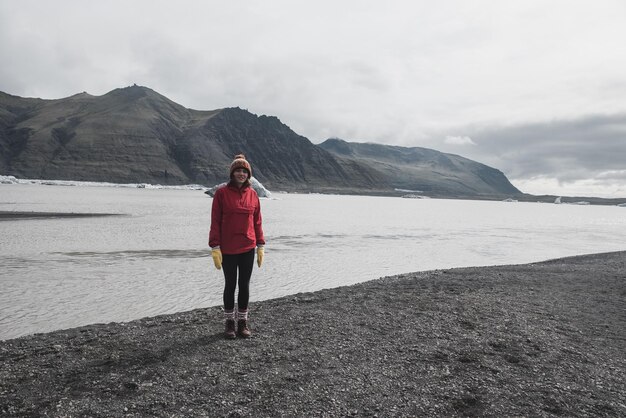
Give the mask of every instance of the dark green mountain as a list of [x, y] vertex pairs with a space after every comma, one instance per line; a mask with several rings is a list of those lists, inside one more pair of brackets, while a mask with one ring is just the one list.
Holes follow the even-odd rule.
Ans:
[[507, 195], [518, 192], [499, 171], [464, 158], [421, 148], [406, 148], [367, 144], [354, 144], [332, 139], [319, 146], [294, 132], [276, 117], [255, 115], [239, 108], [199, 111], [185, 108], [148, 88], [135, 86], [114, 90], [100, 97], [83, 93], [57, 100], [23, 98], [0, 92], [0, 174], [28, 178], [115, 182], [119, 183], [198, 184], [210, 186], [226, 180], [230, 163], [234, 155], [243, 152], [251, 162], [254, 176], [271, 190], [353, 193], [392, 193], [394, 187], [423, 190], [426, 194], [445, 196]]
[[512, 185], [503, 173], [498, 170], [457, 155], [444, 153], [431, 149], [416, 147], [411, 148], [370, 143], [352, 143], [337, 139], [329, 139], [318, 146], [342, 158], [357, 161], [368, 165], [375, 170], [383, 173], [389, 184], [394, 188], [420, 191], [429, 196], [482, 196], [515, 195], [522, 193]]
[[83, 93], [59, 100], [27, 99], [0, 93], [0, 173], [23, 178], [35, 178], [129, 183], [136, 182], [171, 184], [195, 183], [212, 185], [226, 180], [230, 163], [234, 155], [244, 152], [253, 165], [254, 176], [273, 189], [299, 190], [327, 190], [347, 188], [380, 190], [389, 188], [376, 173], [354, 161], [341, 163], [332, 155], [291, 130], [274, 117], [257, 116], [236, 107], [211, 111], [198, 111], [185, 108], [148, 88], [133, 86], [114, 90], [102, 96], [93, 96]]

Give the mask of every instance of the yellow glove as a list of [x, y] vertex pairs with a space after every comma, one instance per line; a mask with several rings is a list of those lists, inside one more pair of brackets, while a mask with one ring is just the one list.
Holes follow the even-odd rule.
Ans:
[[213, 261], [215, 265], [216, 269], [220, 270], [222, 266], [222, 254], [220, 248], [215, 248], [217, 249], [212, 249], [211, 256], [212, 254]]
[[257, 264], [259, 268], [260, 268], [263, 262], [264, 254], [264, 247], [257, 247]]

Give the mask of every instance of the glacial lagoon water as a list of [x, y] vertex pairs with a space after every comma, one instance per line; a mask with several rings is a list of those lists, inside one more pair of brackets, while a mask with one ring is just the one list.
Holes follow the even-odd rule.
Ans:
[[[0, 339], [96, 323], [121, 321], [221, 304], [223, 275], [213, 267], [207, 243], [212, 199], [199, 190], [44, 185], [38, 184], [2, 184], [0, 188], [0, 211], [69, 212], [115, 213], [121, 216], [0, 221]], [[275, 193], [272, 199], [261, 200], [267, 244], [265, 265], [254, 271], [251, 286], [251, 301], [352, 284], [394, 274], [454, 267], [525, 263], [566, 256], [626, 249], [626, 209], [614, 206], [587, 206], [528, 203]]]

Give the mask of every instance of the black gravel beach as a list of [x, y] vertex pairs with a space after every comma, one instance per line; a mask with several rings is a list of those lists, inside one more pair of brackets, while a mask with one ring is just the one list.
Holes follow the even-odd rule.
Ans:
[[121, 323], [101, 324], [0, 341], [0, 413], [4, 416], [120, 417], [125, 416], [234, 416], [496, 416], [626, 416], [626, 252], [573, 257], [531, 264], [439, 270], [388, 277], [356, 285], [252, 303], [251, 310], [252, 339], [223, 340], [220, 307], [215, 307]]

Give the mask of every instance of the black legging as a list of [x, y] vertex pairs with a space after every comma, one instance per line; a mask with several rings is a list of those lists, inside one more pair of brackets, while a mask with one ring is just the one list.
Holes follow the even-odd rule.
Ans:
[[[231, 255], [223, 254], [223, 260], [222, 265], [225, 278], [225, 285], [223, 297], [224, 303], [224, 309], [228, 311], [234, 309], [234, 295], [238, 281], [239, 288], [238, 297], [238, 309], [243, 310], [247, 309], [249, 298], [249, 284], [254, 262], [254, 248], [246, 253]], [[237, 281], [237, 268], [239, 271], [239, 278]]]

